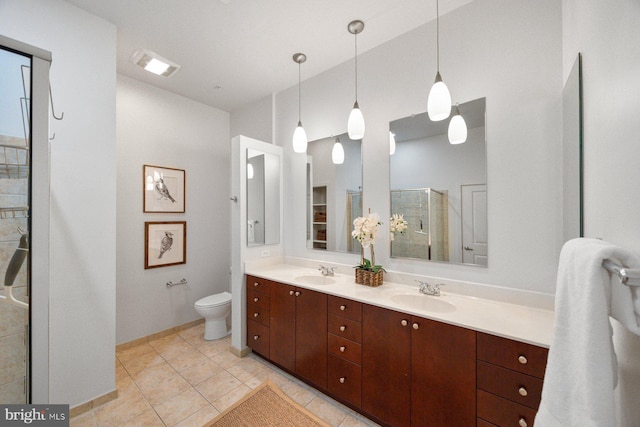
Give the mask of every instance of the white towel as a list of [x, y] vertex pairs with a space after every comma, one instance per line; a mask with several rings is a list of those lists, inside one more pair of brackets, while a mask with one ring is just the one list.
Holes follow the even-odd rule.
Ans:
[[616, 425], [613, 389], [617, 384], [617, 361], [612, 341], [612, 329], [608, 315], [613, 316], [635, 333], [640, 333], [639, 317], [634, 312], [634, 290], [624, 285], [601, 266], [605, 258], [628, 268], [640, 268], [640, 259], [632, 253], [603, 241], [594, 239], [574, 239], [567, 242], [561, 250], [556, 289], [554, 331], [549, 353], [540, 407], [534, 423], [535, 427], [611, 427]]

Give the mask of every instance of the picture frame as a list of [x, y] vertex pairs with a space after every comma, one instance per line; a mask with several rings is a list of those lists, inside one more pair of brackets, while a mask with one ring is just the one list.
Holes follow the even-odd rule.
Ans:
[[186, 175], [185, 170], [173, 168], [150, 165], [143, 165], [143, 212], [148, 213], [185, 213]]
[[145, 222], [145, 269], [163, 267], [182, 264], [186, 264], [186, 232], [187, 226], [186, 221], [164, 221], [162, 222]]

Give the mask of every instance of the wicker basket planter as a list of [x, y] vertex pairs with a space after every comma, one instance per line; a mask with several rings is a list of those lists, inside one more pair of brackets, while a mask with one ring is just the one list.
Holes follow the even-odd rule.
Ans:
[[375, 273], [372, 271], [356, 268], [355, 271], [355, 283], [363, 285], [373, 287], [377, 287], [383, 284], [383, 270], [379, 270], [379, 271]]

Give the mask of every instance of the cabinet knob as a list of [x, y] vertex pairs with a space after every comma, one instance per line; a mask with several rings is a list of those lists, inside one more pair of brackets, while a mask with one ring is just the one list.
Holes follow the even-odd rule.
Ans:
[[298, 291], [296, 291], [295, 294], [296, 297], [300, 295], [300, 292]]
[[346, 379], [343, 377], [342, 376], [339, 380], [340, 383], [343, 384], [345, 383]]
[[289, 293], [289, 295], [294, 295], [294, 291], [292, 290], [290, 290]]
[[254, 284], [254, 287], [258, 287], [259, 285], [259, 283], [258, 282], [254, 282], [253, 286]]
[[255, 318], [259, 317], [259, 313], [255, 312], [254, 314], [254, 318]]
[[403, 319], [401, 322], [402, 327], [403, 326], [407, 326], [408, 324], [407, 320]]
[[521, 427], [527, 427], [528, 425], [524, 417], [520, 417], [519, 422], [518, 420], [518, 425]]
[[342, 333], [343, 332], [346, 330], [346, 326], [345, 325], [341, 325], [339, 329]]
[[523, 355], [520, 355], [518, 358], [519, 363], [524, 365], [528, 363], [528, 359]]
[[259, 301], [259, 298], [258, 297], [254, 297], [254, 302], [258, 303], [257, 302]]
[[346, 346], [342, 346], [339, 348], [340, 352], [345, 352], [346, 348]]
[[526, 397], [528, 394], [528, 392], [524, 386], [523, 386], [519, 388], [518, 392], [521, 396]]
[[412, 327], [416, 330], [419, 329], [419, 324], [417, 323], [413, 323]]
[[344, 305], [340, 305], [339, 309], [342, 311], [344, 311], [346, 308], [346, 306]]
[[253, 338], [256, 342], [259, 338], [259, 335], [254, 335]]

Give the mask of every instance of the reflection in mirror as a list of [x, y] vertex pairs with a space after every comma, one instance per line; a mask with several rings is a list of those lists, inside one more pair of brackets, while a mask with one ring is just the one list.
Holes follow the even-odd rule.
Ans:
[[247, 175], [246, 185], [247, 189], [247, 246], [255, 246], [279, 243], [280, 227], [279, 209], [280, 205], [280, 157], [275, 154], [267, 153], [257, 150], [248, 148], [246, 157]]
[[563, 237], [564, 241], [584, 236], [583, 217], [583, 133], [582, 110], [582, 73], [581, 56], [579, 53], [563, 90]]
[[[308, 247], [323, 250], [360, 253], [360, 247], [351, 236], [353, 220], [362, 214], [362, 191], [361, 140], [350, 140], [345, 132], [344, 134], [321, 139], [309, 142], [307, 153], [307, 235]], [[342, 144], [344, 151], [344, 160], [342, 164], [334, 164], [332, 160], [332, 153], [334, 145], [338, 141]]]
[[449, 121], [431, 122], [426, 112], [390, 122], [390, 131], [396, 142], [395, 153], [390, 155], [391, 214], [403, 215], [408, 227], [403, 233], [395, 233], [391, 242], [391, 257], [410, 258], [455, 263], [487, 265], [487, 229], [485, 97], [459, 105], [459, 110], [468, 127], [468, 135], [465, 143], [453, 145], [449, 143], [447, 132]]

